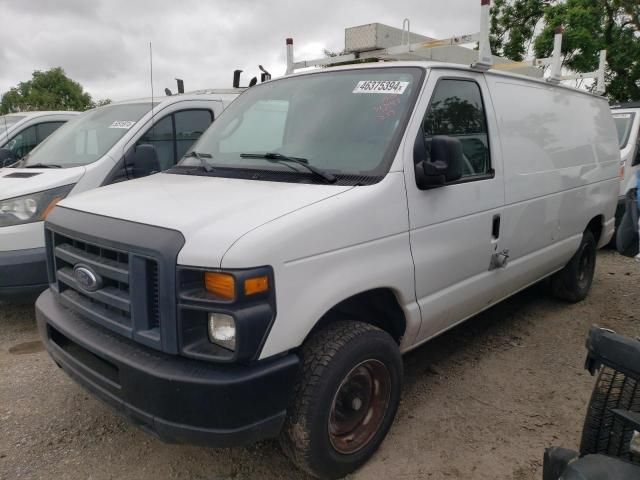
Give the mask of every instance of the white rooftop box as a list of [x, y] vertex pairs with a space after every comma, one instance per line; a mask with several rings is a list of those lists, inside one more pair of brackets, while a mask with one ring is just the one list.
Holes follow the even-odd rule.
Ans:
[[[405, 38], [403, 40], [403, 31], [404, 30], [379, 23], [373, 23], [364, 25], [346, 28], [345, 31], [345, 52], [362, 52], [387, 48], [401, 45], [404, 41], [406, 44], [406, 31], [404, 31]], [[434, 39], [410, 32], [410, 43], [416, 43], [430, 41]]]

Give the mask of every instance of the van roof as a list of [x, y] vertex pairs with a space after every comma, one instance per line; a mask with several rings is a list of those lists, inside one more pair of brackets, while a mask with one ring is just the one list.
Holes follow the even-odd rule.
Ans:
[[614, 103], [610, 105], [611, 110], [612, 109], [627, 109], [640, 108], [640, 101], [635, 101], [633, 102]]
[[18, 116], [30, 118], [41, 116], [50, 115], [76, 115], [82, 112], [72, 111], [26, 111], [24, 112], [12, 112], [4, 115], [9, 116]]
[[[605, 98], [594, 93], [561, 84], [549, 82], [541, 78], [537, 78], [512, 72], [491, 69], [487, 70], [479, 70], [467, 65], [452, 63], [447, 63], [436, 61], [394, 61], [370, 62], [337, 66], [292, 73], [283, 78], [329, 71], [340, 70], [380, 68], [401, 67], [418, 67], [426, 69], [442, 69], [467, 71], [508, 78], [524, 82], [540, 84], [555, 88], [563, 89], [568, 91], [587, 95], [604, 100]], [[277, 81], [277, 78], [270, 81]]]
[[[184, 100], [230, 100], [234, 98], [245, 90], [244, 88], [231, 88], [227, 89], [208, 89], [198, 90], [181, 94], [174, 94], [170, 96], [164, 94], [153, 97], [153, 101], [159, 103], [171, 103]], [[114, 105], [136, 103], [142, 103], [151, 102], [151, 97], [143, 97], [114, 102], [108, 105]]]

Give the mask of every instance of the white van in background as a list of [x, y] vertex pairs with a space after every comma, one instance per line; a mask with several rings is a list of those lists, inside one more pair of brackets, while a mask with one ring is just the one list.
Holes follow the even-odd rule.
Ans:
[[592, 286], [597, 250], [612, 238], [619, 187], [619, 149], [614, 122], [605, 98], [540, 80], [497, 71], [444, 63], [397, 61], [344, 66], [294, 74], [252, 87], [239, 97], [193, 146], [194, 155], [159, 175], [95, 190], [60, 202], [45, 222], [50, 288], [36, 301], [37, 324], [49, 354], [71, 377], [135, 422], [169, 441], [225, 446], [279, 436], [285, 452], [303, 469], [321, 478], [339, 478], [363, 464], [382, 442], [396, 414], [402, 388], [402, 354], [547, 276], [556, 297], [572, 302], [583, 300]]
[[58, 128], [79, 113], [70, 111], [40, 111], [36, 112], [25, 112], [8, 114], [0, 116], [0, 168], [14, 163], [22, 158]]
[[637, 181], [636, 173], [640, 168], [640, 102], [630, 102], [611, 105], [611, 110], [617, 130], [621, 157], [620, 170], [620, 176], [621, 182], [620, 186], [618, 206], [616, 212], [616, 226], [618, 225], [625, 211], [625, 197], [628, 191], [636, 187]]
[[67, 196], [113, 183], [140, 177], [172, 167], [217, 117], [242, 90], [231, 89], [227, 90], [209, 90], [157, 98], [152, 105], [151, 99], [142, 99], [119, 102], [94, 109], [84, 113], [62, 127], [46, 142], [36, 148], [14, 168], [0, 169], [0, 298], [10, 300], [42, 291], [47, 285], [43, 227], [43, 221], [56, 203]]

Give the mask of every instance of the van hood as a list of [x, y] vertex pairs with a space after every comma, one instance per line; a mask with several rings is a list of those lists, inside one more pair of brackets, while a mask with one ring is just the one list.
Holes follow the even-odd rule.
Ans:
[[242, 235], [274, 219], [346, 191], [355, 187], [314, 184], [302, 184], [160, 173], [142, 179], [125, 182], [85, 192], [60, 202], [59, 206], [114, 218], [176, 230], [182, 233], [185, 238], [183, 250], [189, 250], [189, 243], [202, 244], [202, 239], [206, 239], [207, 251], [189, 253], [190, 263], [196, 262], [203, 267], [218, 267], [225, 252]]
[[42, 169], [38, 168], [4, 168], [0, 169], [0, 200], [6, 199], [29, 194], [43, 191], [65, 185], [74, 184], [82, 177], [85, 172], [85, 167], [81, 167], [65, 168], [61, 169], [47, 168]]

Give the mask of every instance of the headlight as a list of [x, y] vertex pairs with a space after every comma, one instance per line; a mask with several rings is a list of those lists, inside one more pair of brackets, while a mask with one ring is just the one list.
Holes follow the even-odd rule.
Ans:
[[25, 224], [44, 220], [53, 208], [58, 202], [66, 197], [74, 185], [63, 186], [48, 190], [0, 201], [0, 227]]
[[235, 350], [236, 336], [236, 328], [234, 318], [229, 315], [218, 313], [209, 313], [208, 328], [209, 338], [211, 342], [219, 345], [230, 350]]

